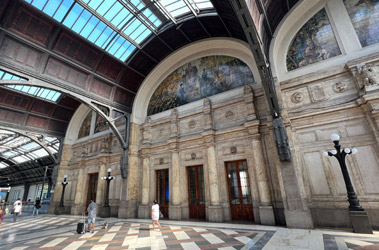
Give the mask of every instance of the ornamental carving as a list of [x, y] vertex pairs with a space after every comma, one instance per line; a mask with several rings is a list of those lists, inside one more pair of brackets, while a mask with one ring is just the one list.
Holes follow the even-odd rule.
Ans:
[[195, 160], [197, 156], [196, 157], [196, 153], [191, 153], [191, 159], [194, 160]]
[[196, 124], [195, 120], [190, 120], [188, 124], [189, 128], [193, 128], [197, 125]]
[[304, 95], [300, 92], [297, 92], [293, 93], [291, 97], [291, 101], [294, 103], [299, 103], [303, 101], [304, 97]]
[[225, 113], [225, 118], [231, 120], [234, 118], [234, 112], [230, 110]]
[[234, 146], [230, 148], [231, 154], [236, 154], [237, 152], [237, 148]]
[[317, 102], [325, 100], [328, 97], [323, 88], [322, 84], [316, 84], [308, 87], [310, 94], [310, 95], [312, 102]]
[[338, 93], [342, 93], [342, 92], [346, 91], [347, 87], [347, 83], [343, 81], [342, 82], [338, 82], [334, 84], [332, 88], [334, 92]]
[[366, 86], [375, 85], [373, 84], [378, 84], [378, 79], [376, 66], [372, 64], [366, 64], [362, 66], [359, 71], [359, 77], [358, 81], [361, 82], [361, 87]]

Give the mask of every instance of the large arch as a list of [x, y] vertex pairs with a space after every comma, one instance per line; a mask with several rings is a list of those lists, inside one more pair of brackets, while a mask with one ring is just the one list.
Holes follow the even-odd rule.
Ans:
[[233, 39], [220, 38], [218, 39], [208, 39], [197, 42], [183, 48], [174, 53], [159, 64], [146, 78], [139, 90], [137, 94], [133, 105], [131, 121], [138, 124], [142, 124], [146, 118], [149, 101], [155, 90], [164, 79], [179, 66], [201, 57], [216, 55], [222, 55], [231, 56], [240, 59], [248, 65], [252, 72], [256, 83], [255, 87], [259, 88], [261, 85], [261, 81], [257, 67], [250, 49], [246, 43]]
[[[379, 43], [362, 48], [342, 0], [316, 0], [311, 2], [305, 1], [299, 2], [282, 20], [275, 32], [274, 37], [270, 45], [269, 55], [273, 76], [278, 78], [279, 81], [283, 81], [304, 75], [313, 72], [337, 66], [345, 63], [356, 58], [366, 56], [375, 53], [379, 50]], [[288, 49], [294, 37], [304, 24], [324, 7], [327, 13], [337, 41], [342, 54], [329, 59], [308, 65], [288, 72], [286, 66], [286, 57]]]

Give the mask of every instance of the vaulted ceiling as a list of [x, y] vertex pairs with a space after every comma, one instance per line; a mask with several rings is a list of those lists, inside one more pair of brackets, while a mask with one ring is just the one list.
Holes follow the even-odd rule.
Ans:
[[[234, 1], [241, 5], [243, 0], [211, 0], [214, 9], [204, 9], [195, 14], [190, 12], [174, 21], [160, 17], [162, 22], [156, 30], [136, 47], [124, 62], [105, 49], [89, 41], [60, 22], [28, 3], [33, 1], [13, 0], [1, 0], [0, 5], [0, 70], [25, 78], [26, 82], [0, 80], [0, 128], [14, 128], [18, 130], [38, 133], [44, 136], [52, 136], [62, 139], [65, 135], [67, 127], [75, 111], [85, 99], [130, 114], [135, 96], [145, 78], [160, 62], [179, 49], [198, 40], [215, 37], [235, 38], [247, 42], [245, 33], [232, 6]], [[252, 0], [247, 2], [253, 17], [263, 18], [262, 35], [261, 39], [267, 51], [273, 33], [282, 19], [298, 0]], [[44, 165], [54, 165], [54, 160], [46, 156], [42, 160], [18, 164], [14, 164], [0, 170], [0, 177], [10, 177], [12, 186], [27, 181], [32, 182], [41, 181], [41, 175], [44, 171]], [[23, 84], [51, 88], [61, 92], [62, 96], [55, 102], [45, 100], [2, 86], [5, 84]], [[156, 1], [143, 0], [144, 5], [158, 16]], [[0, 178], [0, 186], [4, 186], [10, 180]], [[84, 5], [82, 1], [76, 0], [72, 2]], [[124, 5], [130, 1], [117, 0]], [[136, 18], [140, 14], [137, 10], [134, 14]], [[4, 157], [0, 156], [0, 161], [6, 161]]]

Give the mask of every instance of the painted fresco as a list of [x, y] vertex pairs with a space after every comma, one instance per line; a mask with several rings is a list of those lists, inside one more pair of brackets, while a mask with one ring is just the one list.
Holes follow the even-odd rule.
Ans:
[[90, 135], [91, 120], [92, 116], [92, 112], [89, 112], [83, 122], [81, 126], [78, 134], [78, 138], [80, 138], [85, 137]]
[[[109, 129], [109, 127], [108, 122], [104, 118], [97, 114], [96, 113], [96, 117], [94, 133], [96, 133], [104, 131], [108, 129]], [[107, 108], [98, 106], [98, 107], [101, 111], [107, 115], [108, 115], [109, 112]]]
[[330, 23], [325, 9], [322, 9], [309, 20], [299, 31], [295, 36], [288, 50], [286, 62], [288, 71], [290, 71], [304, 66], [330, 58], [342, 54], [339, 48]]
[[227, 56], [208, 56], [193, 61], [178, 68], [163, 81], [155, 91], [150, 101], [148, 109], [148, 115], [150, 115], [174, 108], [179, 106], [238, 87], [253, 83], [254, 79], [251, 71], [248, 66], [239, 59]]
[[372, 44], [379, 43], [379, 0], [343, 0], [355, 30], [361, 43], [362, 47], [368, 46]]

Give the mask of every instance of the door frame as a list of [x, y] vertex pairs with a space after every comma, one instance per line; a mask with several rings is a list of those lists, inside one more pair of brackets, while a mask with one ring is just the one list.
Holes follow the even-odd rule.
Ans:
[[[188, 201], [189, 213], [189, 217], [191, 220], [190, 205], [191, 207], [190, 198], [190, 174], [189, 172], [190, 168], [195, 168], [196, 170], [200, 169], [198, 168], [202, 168], [203, 172], [203, 185], [205, 189], [204, 177], [204, 166], [202, 165], [195, 165], [193, 166], [188, 166], [186, 167], [187, 177], [187, 183]], [[199, 196], [199, 183], [198, 172], [197, 170], [196, 172], [195, 176], [196, 194], [196, 198], [200, 197]], [[200, 205], [203, 206], [204, 206], [204, 217], [200, 218], [192, 218], [195, 219], [206, 219], [206, 214], [205, 195], [205, 190], [204, 191], [204, 204], [198, 204], [197, 203], [198, 209]]]

